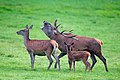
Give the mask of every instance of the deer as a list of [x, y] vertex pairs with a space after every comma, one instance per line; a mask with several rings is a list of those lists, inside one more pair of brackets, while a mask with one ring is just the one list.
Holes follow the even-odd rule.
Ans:
[[[58, 25], [56, 24], [57, 20], [55, 20], [54, 25], [55, 26], [50, 25], [52, 24], [46, 21], [43, 21], [43, 27], [42, 25], [41, 29], [46, 35], [47, 36], [51, 39], [55, 40], [58, 44], [59, 45], [58, 49], [59, 48], [61, 52], [59, 56], [58, 57], [59, 59], [66, 55], [67, 54], [64, 44], [63, 40], [64, 41], [68, 42], [68, 44], [73, 43], [74, 43], [73, 48], [73, 50], [78, 51], [86, 51], [90, 52], [91, 56], [90, 56], [92, 60], [92, 64], [90, 70], [92, 70], [97, 61], [95, 56], [97, 56], [104, 64], [106, 72], [108, 72], [108, 68], [107, 65], [106, 60], [102, 53], [102, 48], [103, 42], [101, 40], [94, 38], [83, 36], [75, 35], [72, 33], [65, 33], [65, 31], [60, 32], [59, 28], [58, 28], [60, 24]], [[56, 68], [57, 66], [57, 62], [54, 67]]]
[[26, 25], [26, 28], [18, 31], [16, 32], [18, 35], [22, 35], [24, 39], [24, 44], [28, 53], [29, 53], [31, 60], [31, 68], [34, 69], [34, 65], [35, 57], [36, 55], [41, 56], [47, 56], [48, 60], [49, 60], [49, 64], [48, 69], [49, 70], [53, 62], [53, 58], [52, 60], [51, 55], [53, 56], [56, 61], [56, 62], [59, 66], [59, 71], [60, 69], [60, 64], [58, 56], [57, 57], [56, 52], [58, 48], [58, 43], [54, 40], [31, 40], [29, 37], [29, 30], [32, 29], [33, 25], [32, 24], [29, 28], [28, 25]]
[[68, 59], [70, 63], [69, 62], [70, 72], [72, 68], [72, 63], [73, 61], [74, 73], [76, 69], [75, 66], [75, 62], [77, 61], [81, 61], [82, 60], [86, 67], [85, 71], [88, 70], [89, 71], [90, 70], [90, 66], [91, 66], [88, 60], [89, 56], [90, 58], [90, 53], [87, 51], [72, 51], [72, 48], [74, 43], [68, 44], [65, 42], [63, 43], [65, 44], [68, 57]]

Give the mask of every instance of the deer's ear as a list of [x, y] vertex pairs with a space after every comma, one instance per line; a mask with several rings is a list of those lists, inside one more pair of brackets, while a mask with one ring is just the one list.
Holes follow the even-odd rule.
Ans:
[[31, 29], [32, 29], [33, 25], [32, 25], [28, 28]]
[[74, 45], [74, 43], [70, 44], [73, 45]]
[[64, 42], [65, 45], [68, 45], [66, 44], [68, 43]]
[[28, 29], [28, 23], [26, 26], [26, 29]]

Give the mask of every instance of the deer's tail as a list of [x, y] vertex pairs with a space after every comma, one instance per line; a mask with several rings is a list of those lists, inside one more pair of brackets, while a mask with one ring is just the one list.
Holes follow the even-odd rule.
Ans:
[[103, 45], [103, 41], [98, 39], [96, 39], [98, 43], [102, 46]]

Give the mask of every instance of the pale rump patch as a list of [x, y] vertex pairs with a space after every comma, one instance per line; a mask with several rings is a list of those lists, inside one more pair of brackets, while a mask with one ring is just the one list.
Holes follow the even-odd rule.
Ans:
[[58, 50], [58, 43], [54, 40], [50, 40], [50, 42], [54, 47], [55, 45]]
[[98, 43], [102, 46], [103, 44], [102, 40], [97, 39], [95, 38]]

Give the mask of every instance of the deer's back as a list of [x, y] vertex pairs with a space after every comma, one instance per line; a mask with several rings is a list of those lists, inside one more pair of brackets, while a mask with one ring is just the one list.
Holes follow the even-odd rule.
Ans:
[[[66, 51], [65, 47], [64, 42], [67, 42], [69, 44], [74, 43], [72, 50], [73, 51], [83, 51], [87, 50], [88, 51], [92, 51], [96, 53], [96, 52], [100, 52], [101, 50], [101, 45], [99, 41], [97, 39], [83, 36], [76, 36], [76, 37], [78, 40], [70, 38], [67, 38], [61, 35], [57, 35], [59, 36], [55, 39], [59, 45], [60, 52], [61, 51], [64, 53], [66, 53]], [[71, 36], [74, 34], [71, 34], [67, 36]]]
[[98, 50], [98, 52], [101, 51], [101, 44], [102, 43], [98, 42], [98, 39], [87, 37], [81, 36], [77, 36], [75, 37], [79, 39], [77, 40], [70, 41], [72, 42], [70, 43], [74, 42], [73, 49], [73, 51], [84, 51], [84, 50], [97, 52]]
[[48, 49], [52, 48], [52, 46], [50, 42], [50, 40], [32, 40], [26, 43], [28, 44], [26, 46], [28, 50], [33, 50], [35, 52], [42, 52], [47, 50]]
[[71, 51], [70, 55], [69, 53], [68, 56], [69, 58], [76, 61], [83, 60], [81, 59], [85, 58], [87, 59], [90, 55], [90, 53], [86, 51]]

